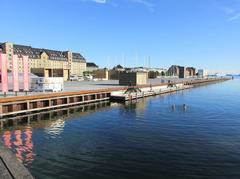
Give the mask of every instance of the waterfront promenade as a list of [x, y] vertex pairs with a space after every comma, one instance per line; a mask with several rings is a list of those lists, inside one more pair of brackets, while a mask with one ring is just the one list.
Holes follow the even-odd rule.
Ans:
[[[63, 92], [75, 92], [93, 90], [106, 89], [113, 88], [126, 87], [124, 86], [119, 85], [119, 80], [100, 80], [98, 81], [65, 81], [64, 84], [64, 88]], [[200, 81], [195, 78], [189, 78], [183, 79], [167, 77], [162, 78], [148, 79], [148, 85], [152, 84], [153, 85], [164, 83], [168, 82], [170, 80], [171, 82], [178, 83], [189, 81], [198, 80], [196, 81]], [[44, 94], [50, 94], [53, 92], [28, 92], [28, 96]], [[15, 93], [10, 91], [9, 93], [8, 91], [7, 97], [15, 97]], [[25, 96], [25, 92], [18, 92], [18, 96]], [[0, 98], [4, 98], [5, 97], [1, 94], [0, 93]], [[0, 86], [1, 88], [1, 83]]]
[[[84, 90], [68, 92], [44, 94], [38, 95], [22, 96], [2, 98], [0, 100], [0, 113], [1, 117], [12, 115], [22, 114], [32, 112], [52, 109], [59, 108], [76, 105], [102, 101], [110, 100], [112, 92], [122, 92], [122, 93], [128, 89], [127, 87], [120, 87], [116, 85], [115, 87], [107, 87], [98, 89], [90, 90]], [[152, 89], [151, 88], [164, 86], [182, 84], [190, 86], [191, 85], [195, 85], [211, 83], [224, 81], [229, 79], [222, 78], [214, 79], [191, 80], [187, 80], [179, 82], [164, 83], [156, 84], [151, 84], [138, 86], [139, 89], [146, 88]], [[172, 92], [172, 90], [168, 90], [167, 92]]]

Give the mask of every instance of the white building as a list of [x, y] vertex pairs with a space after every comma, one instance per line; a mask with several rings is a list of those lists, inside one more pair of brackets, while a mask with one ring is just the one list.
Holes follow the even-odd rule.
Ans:
[[205, 69], [199, 69], [198, 72], [198, 77], [201, 78], [207, 78], [208, 76], [208, 71]]

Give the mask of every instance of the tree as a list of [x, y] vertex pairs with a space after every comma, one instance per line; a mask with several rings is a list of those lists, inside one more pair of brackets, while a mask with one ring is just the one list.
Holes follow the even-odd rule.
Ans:
[[113, 68], [114, 70], [119, 69], [123, 69], [123, 67], [119, 64]]

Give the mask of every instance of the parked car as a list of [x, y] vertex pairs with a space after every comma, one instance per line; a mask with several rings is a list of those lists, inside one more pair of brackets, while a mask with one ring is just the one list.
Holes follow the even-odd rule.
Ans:
[[84, 79], [87, 80], [92, 80], [93, 78], [93, 76], [91, 75], [88, 75], [84, 76]]
[[84, 81], [84, 77], [82, 76], [78, 76], [78, 81]]
[[70, 75], [70, 79], [69, 77], [70, 81], [78, 81], [78, 76], [76, 75]]

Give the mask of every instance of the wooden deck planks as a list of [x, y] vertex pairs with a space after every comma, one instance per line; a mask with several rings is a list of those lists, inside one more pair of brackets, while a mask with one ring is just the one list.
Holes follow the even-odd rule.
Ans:
[[30, 173], [24, 166], [23, 164], [19, 162], [14, 154], [10, 151], [2, 146], [1, 147], [1, 142], [0, 145], [0, 171], [5, 173], [0, 173], [0, 178], [3, 177], [4, 177], [7, 179], [11, 178], [22, 179], [33, 179], [33, 177]]
[[0, 156], [0, 179], [12, 179], [12, 177], [6, 167], [1, 158]]

